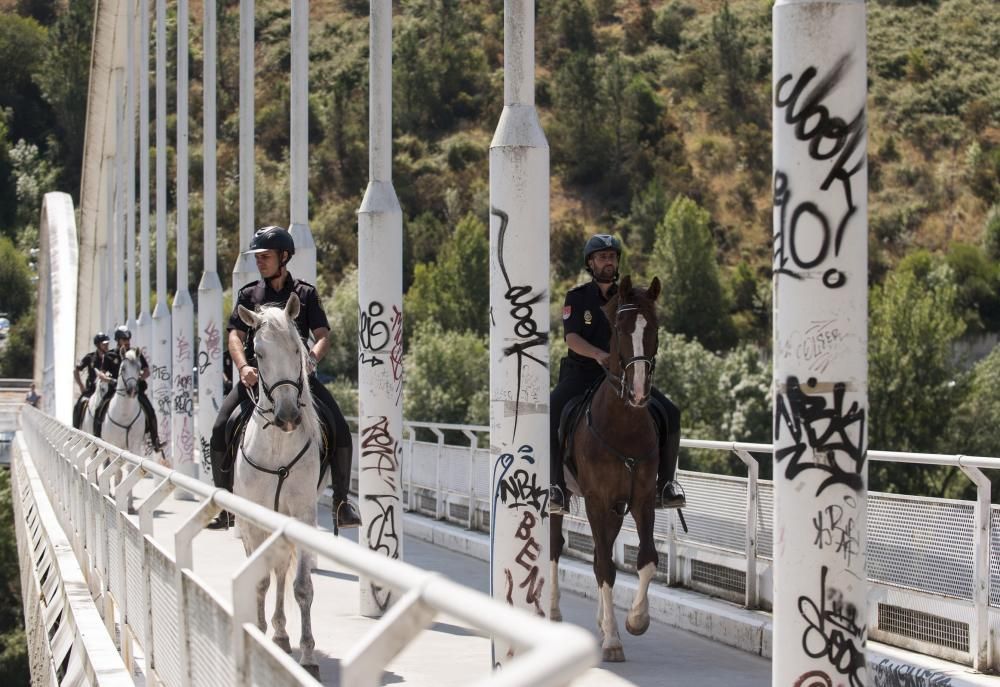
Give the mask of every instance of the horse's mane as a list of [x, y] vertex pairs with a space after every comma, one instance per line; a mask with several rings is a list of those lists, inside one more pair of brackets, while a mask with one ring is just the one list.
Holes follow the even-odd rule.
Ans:
[[321, 437], [319, 420], [313, 402], [313, 396], [305, 372], [307, 364], [307, 350], [292, 319], [287, 317], [283, 307], [271, 305], [264, 305], [259, 308], [257, 314], [261, 320], [260, 328], [269, 326], [282, 335], [294, 341], [299, 356], [302, 373], [302, 389], [301, 400], [304, 404], [302, 411], [303, 418], [302, 423], [309, 436], [313, 437], [315, 441], [320, 441]]

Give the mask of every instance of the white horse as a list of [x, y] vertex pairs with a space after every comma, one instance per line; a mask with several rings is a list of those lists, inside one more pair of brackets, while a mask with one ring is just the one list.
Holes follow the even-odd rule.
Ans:
[[96, 385], [94, 393], [89, 397], [84, 405], [84, 412], [81, 424], [80, 429], [86, 433], [93, 434], [94, 428], [94, 420], [97, 408], [103, 398], [106, 394], [108, 387], [108, 382], [99, 375], [96, 379]]
[[102, 425], [102, 438], [109, 443], [137, 455], [143, 455], [144, 436], [146, 426], [143, 411], [138, 398], [138, 384], [140, 377], [141, 367], [135, 351], [129, 350], [124, 355], [121, 362], [114, 395], [110, 401]]
[[[320, 426], [309, 387], [307, 374], [306, 351], [294, 323], [300, 307], [299, 299], [293, 294], [285, 307], [263, 307], [258, 314], [239, 306], [239, 317], [255, 331], [254, 342], [259, 378], [256, 407], [242, 437], [235, 466], [234, 490], [236, 494], [312, 526], [316, 526], [321, 443]], [[313, 586], [310, 572], [314, 564], [314, 554], [300, 549], [293, 591], [301, 613], [300, 665], [318, 678], [318, 666], [313, 653], [315, 643], [311, 629], [311, 609]], [[284, 612], [285, 578], [292, 560], [291, 556], [275, 566], [276, 594], [274, 613], [271, 619], [274, 641], [286, 652], [291, 652]], [[267, 539], [269, 533], [238, 517], [237, 524], [248, 556]], [[258, 628], [266, 633], [264, 602], [270, 581], [269, 574], [257, 587]]]

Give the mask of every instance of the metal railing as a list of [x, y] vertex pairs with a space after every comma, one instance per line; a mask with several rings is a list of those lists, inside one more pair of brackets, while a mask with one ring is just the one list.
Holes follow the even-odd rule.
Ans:
[[[869, 460], [958, 467], [976, 484], [977, 500], [940, 499], [874, 492], [868, 494], [867, 554], [869, 575], [869, 636], [878, 641], [987, 670], [1000, 663], [989, 637], [1000, 630], [1000, 508], [990, 504], [990, 483], [981, 469], [1000, 469], [999, 458], [873, 451], [867, 453]], [[731, 452], [747, 467], [747, 477], [722, 476], [682, 470], [679, 475], [689, 497], [685, 514], [690, 532], [680, 531], [673, 511], [659, 511], [655, 529], [656, 547], [660, 554], [657, 579], [671, 586], [684, 586], [756, 609], [770, 610], [772, 600], [773, 482], [758, 478], [758, 459], [772, 456], [771, 444], [682, 439], [682, 447]], [[403, 502], [409, 510], [477, 530], [489, 531], [490, 477], [490, 450], [480, 447], [489, 427], [404, 421]], [[567, 554], [591, 561], [593, 542], [581, 499], [573, 499], [563, 525]], [[639, 537], [628, 520], [614, 548], [615, 563], [621, 568], [634, 570]], [[469, 444], [462, 446], [445, 443], [445, 432], [465, 434]], [[417, 441], [416, 432], [422, 429], [435, 435], [436, 442]]]
[[[127, 666], [140, 648], [148, 674], [168, 686], [208, 684], [198, 661], [213, 661], [214, 684], [316, 685], [313, 678], [259, 631], [252, 621], [256, 616], [256, 584], [269, 572], [271, 561], [292, 546], [302, 547], [404, 594], [340, 662], [340, 684], [364, 687], [379, 684], [384, 666], [440, 614], [448, 614], [487, 636], [501, 637], [523, 650], [516, 659], [477, 683], [484, 685], [564, 685], [597, 663], [599, 654], [592, 636], [580, 628], [546, 622], [444, 578], [373, 553], [357, 545], [139, 457], [69, 427], [30, 407], [22, 411], [22, 426], [32, 463], [37, 466], [50, 498], [94, 594], [102, 599], [104, 620], [112, 637], [118, 636]], [[219, 598], [192, 574], [193, 539], [222, 508], [272, 533], [269, 539], [249, 558], [232, 579], [232, 605]], [[194, 512], [174, 535], [175, 553], [170, 556], [152, 536], [153, 512], [174, 489], [189, 492], [201, 501]], [[158, 482], [138, 508], [138, 523], [126, 514], [128, 500], [138, 481], [149, 474]], [[112, 488], [112, 480], [125, 467], [125, 477]]]

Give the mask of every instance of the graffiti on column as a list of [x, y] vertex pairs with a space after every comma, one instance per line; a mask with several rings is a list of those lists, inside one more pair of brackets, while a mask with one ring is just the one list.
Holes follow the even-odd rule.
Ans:
[[827, 658], [840, 675], [846, 677], [851, 687], [860, 687], [864, 685], [866, 626], [857, 624], [863, 620], [854, 605], [845, 601], [842, 591], [827, 585], [828, 566], [822, 566], [820, 574], [819, 591], [814, 597], [803, 595], [798, 598], [798, 609], [807, 626], [802, 636], [802, 649], [811, 658]]
[[521, 513], [521, 518], [514, 535], [519, 553], [515, 556], [516, 569], [504, 568], [506, 583], [505, 598], [510, 605], [514, 603], [514, 593], [523, 594], [528, 605], [534, 607], [538, 616], [546, 616], [540, 603], [545, 580], [544, 575], [538, 564], [538, 556], [541, 546], [534, 535], [539, 528], [549, 526], [542, 521], [547, 517], [548, 488], [537, 484], [537, 478], [532, 471], [523, 469], [517, 465], [535, 465], [532, 446], [524, 445], [519, 448], [517, 456], [508, 452], [499, 456], [494, 470], [499, 488], [494, 496], [493, 513], [497, 512], [497, 500], [505, 507]]
[[[361, 441], [359, 470], [363, 473], [374, 472], [381, 480], [364, 495], [365, 500], [377, 506], [379, 512], [367, 523], [367, 541], [370, 549], [389, 558], [398, 559], [400, 546], [396, 509], [397, 499], [397, 477], [400, 463], [402, 447], [398, 439], [392, 436], [387, 416], [378, 416], [373, 423], [361, 428], [360, 437]], [[372, 582], [371, 591], [381, 611], [387, 609], [391, 599], [391, 590]]]
[[385, 313], [385, 308], [383, 304], [373, 300], [366, 308], [359, 307], [359, 361], [372, 367], [382, 366], [384, 362], [381, 358], [373, 354], [382, 351], [391, 339], [390, 325], [382, 317]]
[[193, 461], [194, 453], [193, 411], [194, 407], [194, 387], [192, 369], [193, 355], [191, 342], [183, 336], [179, 336], [175, 342], [176, 370], [173, 380], [173, 411], [175, 419], [181, 423], [178, 451], [174, 458], [179, 462], [184, 463]]
[[[150, 379], [154, 381], [151, 385], [152, 402], [156, 411], [159, 435], [162, 442], [169, 442], [169, 418], [172, 407], [172, 401], [170, 384], [171, 378], [167, 367], [162, 365], [150, 365]], [[160, 385], [154, 382], [161, 382]]]
[[[812, 521], [816, 532], [814, 544], [818, 550], [832, 550], [842, 555], [845, 562], [849, 567], [854, 556], [858, 555], [860, 551], [859, 531], [854, 518], [846, 514], [843, 506], [835, 503], [819, 509]], [[849, 512], [855, 512], [857, 508], [856, 500], [850, 496], [845, 496], [844, 500]]]
[[[865, 167], [864, 144], [866, 129], [865, 105], [863, 101], [850, 123], [841, 117], [832, 115], [824, 101], [842, 81], [851, 64], [850, 55], [843, 55], [828, 73], [808, 88], [819, 73], [815, 67], [806, 68], [797, 78], [794, 74], [785, 74], [778, 81], [775, 91], [775, 107], [784, 112], [784, 122], [793, 127], [796, 139], [808, 144], [810, 157], [818, 162], [830, 162], [830, 169], [818, 190], [827, 191], [835, 182], [840, 182], [842, 197], [840, 208], [821, 208], [813, 201], [792, 202], [795, 195], [787, 171], [775, 170], [773, 191], [775, 208], [779, 211], [779, 228], [776, 232], [774, 246], [774, 271], [797, 279], [803, 278], [801, 272], [824, 266], [830, 258], [839, 256], [847, 225], [857, 210], [851, 190], [852, 178]], [[835, 267], [827, 267], [823, 274], [823, 284], [831, 289], [842, 287], [846, 282], [846, 274]]]
[[509, 216], [505, 211], [491, 206], [491, 213], [500, 219], [500, 226], [497, 243], [498, 249], [498, 262], [504, 280], [507, 286], [504, 297], [510, 307], [509, 314], [514, 321], [513, 334], [519, 341], [505, 348], [504, 353], [505, 357], [516, 356], [517, 374], [514, 420], [512, 441], [516, 438], [522, 388], [522, 373], [527, 360], [547, 369], [547, 363], [530, 352], [532, 348], [548, 346], [549, 332], [539, 332], [533, 307], [545, 297], [545, 290], [543, 289], [532, 295], [533, 287], [529, 285], [513, 285], [507, 270], [504, 255], [504, 243], [509, 224]]
[[816, 378], [807, 379], [806, 387], [817, 392], [812, 394], [805, 391], [795, 376], [789, 376], [783, 393], [778, 394], [775, 413], [775, 442], [780, 442], [782, 430], [788, 430], [793, 441], [792, 445], [774, 449], [775, 462], [780, 463], [790, 457], [785, 469], [785, 478], [790, 480], [806, 470], [819, 470], [830, 474], [818, 487], [815, 495], [819, 495], [829, 486], [839, 483], [857, 492], [863, 488], [862, 472], [865, 466], [866, 456], [864, 451], [866, 411], [855, 401], [845, 410], [846, 383], [832, 384], [832, 405], [828, 405], [826, 394], [820, 391]]
[[201, 341], [201, 348], [198, 355], [198, 367], [199, 375], [203, 374], [210, 368], [212, 364], [219, 361], [222, 355], [221, 342], [221, 336], [217, 323], [211, 322], [205, 327]]
[[948, 675], [924, 668], [907, 664], [894, 663], [891, 659], [885, 658], [877, 664], [871, 664], [874, 687], [952, 687], [951, 679]]
[[393, 345], [389, 355], [392, 371], [396, 404], [399, 405], [402, 399], [403, 379], [403, 319], [401, 310], [394, 305], [392, 306], [393, 312], [391, 324], [392, 340]]

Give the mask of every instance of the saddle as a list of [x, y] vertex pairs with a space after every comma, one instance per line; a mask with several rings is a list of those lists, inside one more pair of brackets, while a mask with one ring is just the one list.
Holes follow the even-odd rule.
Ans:
[[[235, 463], [238, 448], [245, 428], [254, 410], [254, 404], [248, 398], [235, 408], [227, 420], [225, 428], [226, 455], [222, 471], [229, 472]], [[321, 439], [320, 454], [321, 459], [319, 484], [323, 483], [327, 470], [332, 468], [328, 459], [330, 447], [334, 446], [335, 434], [335, 423], [332, 411], [327, 407], [314, 398], [313, 405], [318, 415], [320, 422]]]
[[[594, 395], [605, 378], [601, 377], [585, 393], [570, 400], [563, 409], [560, 419], [558, 437], [563, 459], [563, 464], [565, 468], [575, 480], [577, 476], [577, 468], [574, 458], [573, 438], [580, 420], [588, 414]], [[669, 424], [667, 410], [655, 397], [650, 397], [648, 406], [653, 419], [657, 434], [657, 444], [661, 446], [668, 431]]]

